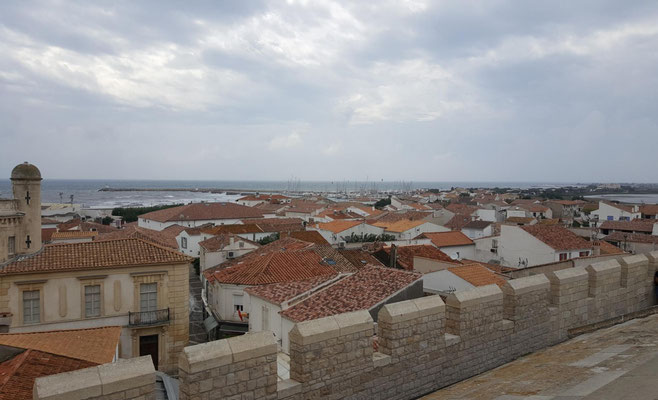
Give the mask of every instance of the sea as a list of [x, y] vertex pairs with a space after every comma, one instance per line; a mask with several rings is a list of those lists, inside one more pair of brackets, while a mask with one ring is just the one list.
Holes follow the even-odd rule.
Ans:
[[[436, 189], [447, 190], [454, 187], [479, 188], [544, 188], [582, 185], [575, 183], [500, 182], [405, 182], [317, 181], [204, 181], [182, 180], [91, 180], [46, 179], [42, 180], [42, 203], [65, 203], [72, 202], [90, 208], [132, 207], [171, 204], [186, 204], [192, 202], [232, 201], [246, 194], [242, 191], [281, 191], [299, 193], [326, 193], [330, 197], [340, 198], [339, 192], [400, 191], [407, 191], [411, 189]], [[12, 198], [11, 184], [8, 180], [0, 180], [0, 198]], [[158, 191], [153, 189], [224, 189], [224, 191], [216, 193], [185, 191]], [[116, 188], [149, 189], [140, 191], [98, 191], [103, 188]]]

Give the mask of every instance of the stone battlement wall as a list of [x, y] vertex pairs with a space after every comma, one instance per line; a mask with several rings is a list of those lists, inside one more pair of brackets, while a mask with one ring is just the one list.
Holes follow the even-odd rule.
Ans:
[[[298, 323], [290, 333], [290, 380], [276, 381], [276, 340], [270, 332], [260, 332], [185, 348], [179, 362], [180, 400], [204, 400], [218, 398], [241, 399], [261, 398], [268, 399], [346, 398], [363, 399], [411, 399], [491, 369], [523, 355], [566, 340], [569, 330], [647, 308], [653, 305], [653, 276], [658, 264], [658, 252], [633, 256], [508, 281], [502, 288], [492, 285], [452, 294], [443, 302], [438, 295], [386, 305], [379, 312], [377, 325], [366, 310]], [[373, 351], [373, 336], [376, 332], [378, 339], [378, 352]], [[43, 379], [56, 380], [57, 375]]]

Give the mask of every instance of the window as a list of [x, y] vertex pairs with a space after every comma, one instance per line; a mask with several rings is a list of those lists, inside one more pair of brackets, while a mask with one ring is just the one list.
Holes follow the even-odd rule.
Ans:
[[568, 259], [568, 254], [566, 253], [560, 253], [559, 255], [559, 259], [560, 261], [564, 261]]
[[589, 251], [582, 251], [579, 253], [579, 257], [585, 257], [589, 256]]
[[11, 236], [9, 237], [8, 238], [8, 255], [14, 255], [16, 251], [15, 244], [15, 236]]
[[181, 246], [183, 249], [187, 249], [187, 238], [183, 237], [181, 239]]
[[239, 244], [239, 248], [244, 248], [244, 242], [240, 241]]
[[241, 295], [235, 295], [234, 293], [233, 298], [234, 312], [240, 311], [240, 312], [244, 311], [243, 302], [243, 296]]
[[228, 258], [233, 258], [234, 256], [234, 252], [228, 252]]
[[607, 216], [607, 220], [610, 221], [612, 221], [614, 219], [613, 216]]
[[157, 311], [157, 283], [141, 283], [140, 286], [140, 311]]
[[95, 317], [100, 316], [101, 302], [101, 289], [100, 285], [89, 285], [84, 287], [85, 291], [85, 317]]
[[32, 324], [40, 322], [40, 290], [33, 290], [31, 291], [23, 291], [23, 324]]

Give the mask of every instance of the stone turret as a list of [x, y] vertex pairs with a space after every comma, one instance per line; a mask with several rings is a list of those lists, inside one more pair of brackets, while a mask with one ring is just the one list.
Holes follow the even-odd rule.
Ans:
[[34, 253], [40, 250], [42, 246], [41, 233], [41, 182], [42, 178], [39, 169], [35, 166], [27, 162], [18, 165], [12, 170], [11, 177], [13, 193], [19, 211], [25, 214], [23, 221], [16, 233], [16, 254], [29, 254]]

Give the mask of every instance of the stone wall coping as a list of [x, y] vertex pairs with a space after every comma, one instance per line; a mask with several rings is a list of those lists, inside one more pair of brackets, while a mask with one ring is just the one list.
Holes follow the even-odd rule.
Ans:
[[439, 295], [435, 295], [431, 296], [428, 296], [415, 299], [412, 300], [418, 309], [419, 317], [422, 317], [430, 315], [441, 314], [445, 313], [445, 304]]
[[280, 380], [282, 381], [277, 382], [277, 399], [284, 399], [301, 393], [302, 387], [301, 383], [292, 379]]
[[556, 271], [548, 272], [546, 275], [551, 282], [568, 283], [574, 282], [582, 280], [588, 280], [588, 273], [585, 267], [577, 267]]
[[638, 254], [636, 255], [626, 256], [619, 259], [619, 263], [623, 266], [630, 267], [636, 267], [648, 262], [648, 258], [644, 255], [642, 254]]
[[378, 352], [374, 352], [372, 358], [373, 356], [373, 361], [374, 367], [382, 367], [387, 365], [391, 363], [392, 358], [391, 356], [383, 353]]
[[181, 353], [179, 361], [179, 368], [191, 375], [192, 374], [206, 370], [230, 364], [234, 361], [231, 348], [226, 340], [218, 340], [211, 342], [185, 347]]
[[358, 311], [335, 315], [333, 316], [339, 327], [339, 335], [342, 336], [364, 331], [368, 331], [372, 334], [374, 331], [374, 322], [370, 314], [367, 310], [360, 310]]
[[543, 274], [540, 274], [532, 276], [508, 280], [503, 287], [504, 293], [508, 288], [513, 293], [517, 295], [528, 293], [533, 291], [549, 289], [550, 287], [550, 282], [547, 277]]
[[98, 366], [98, 372], [102, 388], [102, 394], [105, 395], [149, 385], [155, 385], [155, 369], [150, 355], [136, 358], [128, 359], [119, 359], [116, 363], [105, 364]]
[[621, 265], [615, 260], [607, 260], [609, 261], [604, 261], [592, 264], [587, 266], [586, 269], [591, 275], [597, 275], [610, 274], [614, 273], [621, 272]]
[[237, 362], [268, 355], [276, 355], [277, 351], [277, 341], [272, 331], [258, 331], [260, 332], [247, 333], [243, 335], [237, 336], [227, 339], [228, 344], [231, 350], [233, 358], [233, 362]]
[[400, 302], [388, 304], [381, 308], [378, 315], [378, 322], [399, 323], [415, 319], [419, 317], [419, 311], [416, 304], [412, 299]]
[[289, 341], [302, 345], [306, 345], [315, 343], [338, 337], [340, 334], [340, 327], [333, 316], [323, 318], [300, 322], [294, 325], [289, 334]]
[[448, 295], [446, 302], [447, 305], [456, 307], [471, 306], [495, 300], [503, 299], [503, 292], [497, 285], [492, 284], [490, 285], [482, 286], [467, 290], [455, 292]]
[[36, 378], [33, 388], [33, 398], [36, 400], [81, 400], [96, 397], [102, 395], [102, 386], [98, 370], [98, 366], [84, 369]]
[[649, 261], [649, 262], [654, 263], [658, 262], [658, 251], [655, 251], [647, 253], [645, 255]]
[[444, 336], [445, 343], [447, 347], [454, 345], [455, 345], [461, 342], [461, 337], [457, 335], [445, 333]]

